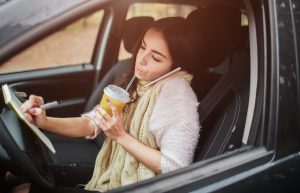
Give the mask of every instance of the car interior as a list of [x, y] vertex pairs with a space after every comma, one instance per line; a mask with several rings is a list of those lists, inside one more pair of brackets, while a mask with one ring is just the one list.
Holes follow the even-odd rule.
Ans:
[[[203, 129], [200, 136], [206, 140], [200, 140], [195, 155], [195, 162], [220, 155], [224, 153], [238, 148], [242, 146], [242, 135], [246, 117], [244, 113], [247, 109], [249, 92], [249, 52], [247, 35], [248, 31], [246, 28], [241, 26], [241, 13], [239, 9], [230, 7], [218, 6], [210, 6], [210, 7], [198, 9], [189, 14], [187, 18], [191, 24], [199, 28], [205, 27], [208, 31], [206, 35], [209, 40], [209, 45], [207, 48], [207, 55], [199, 61], [200, 65], [191, 70], [194, 72], [199, 72], [192, 82], [195, 91], [201, 103], [199, 107], [200, 117]], [[130, 65], [130, 59], [126, 59], [118, 62], [109, 70], [100, 82], [87, 101], [85, 112], [90, 110], [100, 101], [104, 87], [109, 84], [113, 84], [125, 75]], [[127, 20], [124, 27], [123, 38], [126, 50], [131, 53], [138, 37], [143, 31], [154, 19], [150, 17], [137, 17]], [[210, 70], [221, 65], [228, 67], [221, 74], [212, 72]], [[100, 149], [103, 141], [103, 136], [100, 136], [95, 140]], [[208, 114], [203, 117], [201, 116], [204, 112]], [[208, 29], [207, 26], [211, 26], [213, 29]], [[92, 153], [88, 155], [94, 156]], [[87, 146], [88, 150], [91, 147]], [[139, 26], [139, 28], [132, 27]], [[235, 79], [231, 80], [233, 76]]]
[[[205, 58], [201, 58], [200, 65], [191, 70], [199, 72], [192, 82], [194, 88], [201, 103], [199, 107], [200, 117], [202, 124], [204, 128], [210, 128], [210, 131], [205, 130], [200, 134], [210, 136], [205, 143], [199, 140], [198, 150], [201, 154], [196, 153], [195, 161], [219, 155], [227, 151], [241, 147], [241, 138], [243, 125], [245, 119], [240, 112], [245, 112], [247, 105], [249, 88], [246, 87], [249, 85], [249, 71], [245, 71], [244, 65], [249, 67], [249, 60], [246, 36], [242, 36], [242, 32], [248, 30], [241, 27], [240, 14], [240, 10], [233, 8], [227, 8], [216, 6], [207, 8], [194, 11], [188, 16], [188, 20], [194, 25], [200, 28], [209, 26], [207, 22], [209, 18], [214, 18], [213, 22], [218, 28], [212, 34], [212, 30], [208, 29], [209, 32], [206, 37], [209, 38], [210, 45], [207, 49], [207, 53], [214, 53], [212, 54], [207, 54]], [[117, 81], [129, 69], [130, 59], [126, 59], [116, 64], [104, 77], [90, 97], [85, 108], [86, 111], [90, 110], [100, 101], [104, 87]], [[147, 17], [145, 18], [134, 18], [128, 21], [125, 25], [125, 34], [139, 34], [126, 29], [137, 30], [131, 26], [141, 26], [141, 20], [146, 26], [154, 20]], [[216, 74], [208, 70], [220, 65], [226, 65], [229, 67], [224, 74]], [[131, 38], [125, 35], [123, 39], [128, 51], [130, 51], [130, 43], [134, 46], [134, 42], [128, 42], [134, 40], [138, 38]], [[204, 112], [208, 113], [208, 107], [214, 107], [204, 118], [201, 116]], [[243, 80], [238, 79], [230, 81], [229, 78], [237, 76]], [[213, 109], [219, 114], [213, 115], [209, 115]], [[222, 42], [222, 47], [218, 46], [222, 40], [227, 42]], [[236, 82], [242, 83], [242, 85], [236, 85]], [[229, 90], [220, 90], [224, 88]], [[235, 71], [228, 75], [233, 70]], [[209, 118], [206, 120], [207, 115]]]
[[[245, 145], [242, 141], [246, 121], [249, 102], [250, 80], [250, 64], [249, 31], [248, 25], [241, 25], [241, 14], [248, 15], [245, 6], [242, 2], [229, 4], [216, 1], [220, 3], [195, 4], [197, 8], [189, 13], [186, 18], [195, 31], [201, 30], [206, 39], [205, 54], [199, 53], [198, 65], [189, 69], [194, 75], [192, 86], [200, 102], [199, 109], [201, 127], [200, 136], [194, 158], [195, 163], [222, 155], [237, 150]], [[57, 154], [48, 154], [45, 147], [41, 146], [43, 153], [30, 152], [36, 156], [35, 161], [40, 157], [45, 157], [49, 166], [44, 170], [51, 170], [51, 172], [43, 171], [47, 175], [52, 172], [54, 176], [56, 186], [65, 186], [80, 187], [87, 182], [92, 174], [94, 162], [103, 142], [104, 135], [100, 135], [94, 140], [88, 140], [80, 138], [68, 138], [45, 132], [53, 143]], [[79, 111], [83, 113], [90, 111], [100, 100], [105, 86], [118, 82], [127, 72], [131, 64], [131, 58], [119, 60], [97, 72], [100, 77], [95, 86], [85, 87], [84, 85], [93, 82], [85, 80], [78, 85], [78, 96], [83, 93], [87, 93], [84, 101], [80, 101], [82, 106], [76, 109], [75, 114]], [[123, 41], [127, 52], [132, 53], [137, 40], [145, 30], [156, 18], [149, 16], [138, 16], [126, 19], [123, 23], [119, 41]], [[14, 81], [10, 88], [19, 91], [34, 92], [39, 86], [34, 84], [34, 80], [19, 83]], [[68, 82], [68, 77], [64, 80], [60, 78], [56, 79], [53, 87], [59, 87], [61, 81], [65, 81], [63, 85], [74, 84], [74, 82]], [[2, 119], [11, 120], [11, 113], [3, 111], [1, 115]], [[66, 116], [66, 114], [56, 114], [57, 109], [52, 109], [50, 115]], [[194, 1], [179, 2], [179, 4], [193, 4]], [[160, 3], [178, 3], [174, 1], [163, 1]], [[7, 123], [2, 121], [0, 126], [5, 128]], [[43, 163], [34, 163], [44, 168]], [[59, 94], [54, 94], [53, 98], [59, 98]], [[89, 65], [84, 65], [80, 68], [89, 68]], [[64, 86], [61, 90], [62, 91], [71, 86]], [[31, 134], [25, 133], [24, 135], [32, 138]], [[86, 73], [85, 77], [91, 75]], [[39, 82], [47, 81], [46, 79]]]

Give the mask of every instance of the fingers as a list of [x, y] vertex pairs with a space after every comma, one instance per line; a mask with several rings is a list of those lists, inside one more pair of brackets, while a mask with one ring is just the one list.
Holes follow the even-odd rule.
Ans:
[[105, 125], [105, 123], [104, 122], [100, 120], [99, 123], [99, 125], [98, 125], [102, 130], [103, 131], [108, 131], [109, 129], [109, 127]]
[[44, 105], [44, 101], [43, 98], [38, 96], [32, 95], [30, 95], [29, 100], [25, 101], [21, 106], [22, 111], [25, 112], [29, 111], [30, 109], [34, 107], [38, 107], [42, 105], [43, 103]]
[[40, 106], [45, 103], [44, 102], [43, 98], [38, 96], [32, 95], [30, 95], [29, 99], [26, 101], [21, 105], [21, 109], [24, 113], [25, 118], [30, 122], [33, 122], [34, 120], [34, 116], [38, 116], [42, 114], [43, 113], [42, 109], [38, 108], [34, 108]]
[[43, 110], [39, 108], [32, 108], [30, 109], [24, 113], [25, 118], [30, 122], [33, 122], [34, 118], [42, 115], [43, 114]]
[[122, 117], [118, 111], [115, 105], [114, 105], [109, 101], [107, 101], [107, 103], [111, 109], [112, 113], [112, 116], [109, 114], [102, 108], [98, 105], [95, 108], [95, 113], [98, 120], [98, 125], [103, 131], [107, 131], [116, 127], [116, 126], [120, 126], [120, 123], [122, 119], [123, 121]]
[[44, 104], [44, 101], [42, 97], [33, 95], [30, 95], [29, 100], [30, 101], [32, 101], [32, 103], [38, 106], [40, 106]]
[[33, 100], [30, 100], [30, 99], [26, 101], [21, 105], [21, 108], [23, 112], [28, 112], [33, 106], [34, 108], [34, 105]]
[[103, 114], [102, 116], [100, 112], [102, 112], [96, 108], [96, 112], [97, 120], [98, 118], [97, 124], [103, 131], [107, 131], [109, 128], [109, 123], [105, 118], [104, 120]]
[[43, 112], [44, 111], [40, 108], [33, 108], [29, 110], [29, 113], [33, 115], [38, 116], [42, 114]]
[[21, 106], [21, 108], [23, 112], [27, 112], [28, 110], [32, 108], [32, 106], [33, 106], [31, 101], [28, 100], [24, 102]]
[[98, 113], [106, 120], [111, 120], [112, 117], [102, 108], [99, 106], [96, 107]]
[[33, 122], [33, 120], [32, 116], [28, 113], [24, 113], [25, 118], [30, 122]]
[[113, 104], [111, 102], [108, 98], [106, 101], [110, 108], [111, 108], [112, 114], [114, 116], [119, 116], [119, 112], [116, 106]]

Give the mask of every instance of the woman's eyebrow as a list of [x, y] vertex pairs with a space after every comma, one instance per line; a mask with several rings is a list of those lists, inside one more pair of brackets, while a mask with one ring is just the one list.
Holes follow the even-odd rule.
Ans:
[[[153, 52], [167, 59], [168, 58], [161, 53], [155, 50], [150, 50]], [[145, 43], [144, 39], [142, 39], [142, 43], [147, 47], [146, 43]]]
[[145, 41], [143, 40], [145, 39], [142, 39], [142, 43], [146, 45]]
[[161, 53], [155, 50], [150, 50], [153, 52], [167, 59], [168, 58]]

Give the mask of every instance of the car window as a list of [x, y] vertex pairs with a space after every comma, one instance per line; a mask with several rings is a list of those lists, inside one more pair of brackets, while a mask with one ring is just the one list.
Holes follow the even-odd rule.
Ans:
[[244, 26], [248, 26], [249, 25], [248, 22], [248, 17], [246, 13], [242, 13], [241, 16], [241, 25]]
[[[170, 17], [177, 16], [186, 18], [188, 14], [197, 8], [196, 6], [188, 5], [169, 4], [153, 3], [137, 3], [130, 6], [127, 14], [127, 18], [125, 19], [129, 19], [134, 17], [145, 16], [150, 16], [154, 18], [155, 20], [166, 17]], [[120, 47], [118, 58], [120, 60], [124, 59], [129, 58], [131, 57], [131, 53], [127, 52], [124, 47], [123, 41], [122, 40]]]
[[43, 69], [47, 68], [64, 66], [69, 65], [73, 65], [85, 63], [90, 63], [93, 52], [94, 47], [96, 40], [98, 29], [102, 20], [104, 11], [102, 10], [89, 16], [81, 19], [69, 25], [57, 32], [41, 40], [4, 63], [0, 67], [0, 74], [6, 73], [38, 69]]

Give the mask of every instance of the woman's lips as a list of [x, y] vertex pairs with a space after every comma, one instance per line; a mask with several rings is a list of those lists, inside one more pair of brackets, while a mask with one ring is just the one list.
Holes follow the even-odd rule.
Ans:
[[137, 67], [136, 68], [137, 73], [142, 74], [144, 74], [144, 71]]

